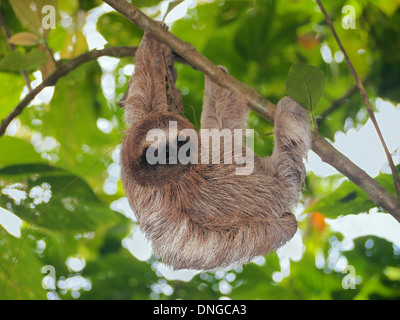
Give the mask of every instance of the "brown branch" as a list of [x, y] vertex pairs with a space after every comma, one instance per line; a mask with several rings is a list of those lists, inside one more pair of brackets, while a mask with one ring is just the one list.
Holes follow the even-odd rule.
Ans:
[[[195, 68], [205, 74], [218, 84], [227, 88], [240, 92], [248, 101], [249, 107], [271, 122], [273, 122], [276, 106], [267, 100], [249, 86], [224, 73], [221, 69], [201, 54], [191, 45], [181, 40], [169, 32], [164, 30], [159, 23], [146, 16], [134, 6], [123, 0], [102, 0], [126, 17], [143, 30], [151, 33], [154, 37], [168, 46], [177, 54]], [[313, 145], [312, 150], [325, 162], [329, 164], [346, 176], [363, 190], [378, 206], [382, 207], [385, 211], [391, 213], [400, 223], [400, 206], [397, 199], [364, 171], [347, 158], [322, 137], [313, 133]]]
[[316, 0], [329, 26], [334, 37], [345, 57], [348, 66], [354, 78], [362, 96], [365, 105], [369, 114], [371, 120], [374, 126], [382, 145], [392, 172], [393, 179], [396, 192], [398, 198], [400, 199], [400, 181], [399, 176], [397, 170], [382, 134], [380, 128], [378, 124], [372, 108], [370, 104], [369, 99], [364, 86], [353, 65], [336, 32], [334, 28], [331, 20], [321, 1], [322, 0]]
[[123, 57], [131, 57], [135, 55], [137, 47], [123, 47], [113, 47], [100, 50], [93, 50], [85, 53], [75, 58], [74, 58], [63, 64], [58, 65], [57, 69], [52, 73], [30, 92], [29, 92], [11, 112], [7, 117], [3, 119], [0, 125], [0, 137], [4, 134], [11, 121], [17, 117], [39, 93], [46, 87], [55, 85], [57, 81], [82, 64], [96, 59], [102, 56]]

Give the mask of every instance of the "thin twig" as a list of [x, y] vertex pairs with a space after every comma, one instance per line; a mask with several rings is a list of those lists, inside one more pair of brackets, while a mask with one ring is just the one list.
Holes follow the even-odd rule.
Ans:
[[321, 1], [322, 0], [316, 0], [329, 26], [334, 37], [345, 57], [348, 66], [354, 78], [359, 89], [365, 105], [369, 114], [371, 120], [374, 126], [384, 150], [390, 167], [392, 172], [393, 179], [397, 197], [400, 198], [400, 181], [399, 176], [391, 155], [388, 149], [375, 116], [372, 108], [370, 104], [369, 99], [364, 86], [353, 65], [336, 32], [330, 18]]
[[[183, 41], [161, 27], [159, 23], [148, 17], [133, 5], [123, 0], [102, 0], [108, 4], [143, 30], [149, 32], [158, 40], [168, 46], [185, 61], [193, 67], [205, 74], [213, 81], [217, 84], [240, 93], [248, 102], [249, 107], [255, 111], [268, 121], [273, 122], [276, 106], [267, 100], [247, 84], [242, 83], [231, 76], [224, 73], [220, 68], [198, 52], [192, 45]], [[386, 190], [375, 180], [336, 149], [327, 141], [322, 137], [314, 133], [312, 140], [313, 144], [312, 149], [325, 162], [331, 165], [346, 176], [364, 191], [370, 198], [373, 201], [400, 222], [400, 206], [396, 197]]]

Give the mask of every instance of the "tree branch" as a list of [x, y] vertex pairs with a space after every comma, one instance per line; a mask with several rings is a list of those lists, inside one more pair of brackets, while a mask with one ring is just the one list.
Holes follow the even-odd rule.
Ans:
[[397, 197], [400, 199], [400, 181], [399, 176], [397, 170], [382, 134], [380, 128], [378, 124], [372, 108], [370, 104], [369, 99], [364, 86], [355, 69], [334, 28], [331, 20], [321, 1], [322, 0], [316, 0], [329, 26], [334, 37], [345, 57], [348, 66], [354, 78], [362, 96], [365, 105], [369, 114], [371, 120], [374, 126], [384, 150], [392, 173], [395, 188]]
[[124, 46], [120, 47], [107, 48], [100, 50], [92, 50], [74, 58], [63, 64], [59, 65], [55, 71], [42, 81], [42, 83], [29, 92], [11, 112], [7, 117], [3, 119], [0, 125], [0, 137], [4, 134], [11, 121], [17, 117], [39, 93], [46, 87], [55, 85], [57, 81], [82, 64], [96, 59], [102, 56], [125, 57], [131, 57], [135, 55], [137, 47], [127, 47]]
[[[216, 83], [227, 88], [240, 92], [246, 99], [249, 103], [249, 107], [258, 113], [268, 121], [273, 122], [276, 106], [267, 100], [249, 86], [224, 73], [221, 69], [201, 54], [191, 45], [181, 40], [161, 27], [159, 23], [146, 16], [138, 9], [134, 6], [123, 0], [102, 0], [104, 1], [139, 27], [145, 31], [149, 32], [157, 39], [168, 46], [177, 54], [192, 66], [208, 76]], [[313, 143], [312, 150], [325, 162], [329, 164], [346, 176], [364, 191], [378, 206], [382, 207], [385, 211], [391, 213], [400, 223], [400, 206], [397, 199], [364, 171], [347, 158], [322, 137], [313, 133]]]

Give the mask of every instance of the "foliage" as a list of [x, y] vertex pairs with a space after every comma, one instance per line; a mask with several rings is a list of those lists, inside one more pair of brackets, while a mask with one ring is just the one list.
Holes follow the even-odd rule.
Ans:
[[322, 71], [314, 66], [294, 63], [290, 69], [286, 82], [286, 89], [287, 93], [301, 105], [312, 112], [316, 107], [321, 97], [322, 97], [325, 86], [326, 80], [324, 75]]
[[[309, 171], [300, 211], [297, 256], [288, 259], [281, 252], [271, 254], [245, 266], [195, 274], [190, 281], [177, 280], [160, 271], [162, 265], [152, 257], [142, 262], [131, 253], [128, 243], [138, 235], [135, 222], [124, 206], [124, 195], [119, 177], [119, 145], [124, 128], [121, 109], [115, 105], [126, 89], [133, 60], [125, 58], [104, 64], [96, 61], [81, 65], [38, 98], [11, 124], [7, 135], [0, 138], [0, 293], [18, 254], [18, 260], [1, 299], [217, 299], [222, 296], [236, 299], [400, 299], [400, 249], [388, 241], [370, 234], [351, 241], [330, 229], [329, 222], [344, 216], [366, 212], [376, 206], [359, 188], [339, 174], [322, 178]], [[300, 95], [300, 99], [313, 100], [312, 107], [321, 135], [332, 140], [337, 132], [345, 131], [346, 120], [351, 119], [354, 127], [365, 124], [361, 99], [356, 90], [334, 108], [335, 101], [345, 95], [354, 82], [323, 17], [311, 0], [251, 0], [245, 1], [201, 1], [182, 18], [173, 23], [171, 30], [178, 37], [192, 44], [213, 62], [226, 66], [233, 76], [251, 86], [274, 103], [286, 94], [295, 95], [302, 91], [292, 80], [305, 70], [304, 85], [312, 84], [310, 95]], [[98, 0], [2, 0], [0, 9], [15, 46], [14, 51], [2, 28], [0, 35], [0, 118], [5, 118], [27, 92], [21, 70], [28, 72], [29, 79], [36, 85], [56, 68], [52, 56], [65, 61], [88, 51], [89, 19], [102, 3]], [[400, 1], [385, 1], [368, 0], [361, 2], [339, 0], [324, 2], [350, 58], [365, 82], [369, 97], [400, 101], [399, 69]], [[143, 32], [116, 12], [103, 12], [97, 22], [97, 29], [110, 46], [139, 44]], [[186, 117], [196, 125], [200, 122], [204, 76], [186, 65], [178, 64], [178, 86], [183, 94]], [[249, 126], [255, 130], [255, 152], [263, 156], [270, 154], [273, 148], [272, 125], [254, 113], [250, 113]], [[347, 4], [355, 5], [358, 27], [352, 31], [341, 28], [341, 8]], [[41, 23], [45, 15], [37, 12], [46, 3], [58, 9], [56, 29], [43, 29]], [[55, 266], [57, 283], [55, 290], [44, 290], [41, 269], [45, 265]], [[159, 0], [131, 0], [154, 18], [162, 19]], [[345, 265], [353, 265], [357, 275], [356, 289], [343, 290], [342, 283]], [[8, 229], [4, 216], [21, 222], [20, 235]], [[387, 188], [391, 187], [391, 176], [383, 173], [376, 178]], [[171, 15], [182, 2], [178, 1], [170, 6]], [[21, 240], [28, 231], [20, 251]]]

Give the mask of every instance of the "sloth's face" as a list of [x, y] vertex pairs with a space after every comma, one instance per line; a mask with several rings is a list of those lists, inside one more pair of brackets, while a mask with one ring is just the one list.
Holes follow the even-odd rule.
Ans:
[[[148, 166], [154, 166], [155, 168], [165, 166], [166, 168], [171, 167], [175, 165], [185, 165], [182, 155], [186, 158], [190, 159], [190, 148], [182, 147], [185, 145], [190, 143], [190, 138], [184, 137], [174, 136], [170, 138], [167, 137], [167, 139], [159, 139], [162, 141], [156, 141], [148, 146], [144, 147], [141, 156], [140, 162], [143, 167]], [[165, 131], [166, 135], [168, 136], [168, 131]]]
[[[185, 133], [189, 131], [193, 132], [193, 127], [189, 121], [177, 115], [169, 113], [151, 115], [131, 128], [125, 138], [122, 146], [121, 155], [121, 164], [124, 171], [130, 177], [140, 184], [147, 184], [169, 182], [192, 169], [191, 158], [198, 152], [197, 147], [197, 139], [191, 139], [196, 141], [196, 146], [191, 145], [190, 137]], [[186, 131], [183, 129], [192, 129]]]

